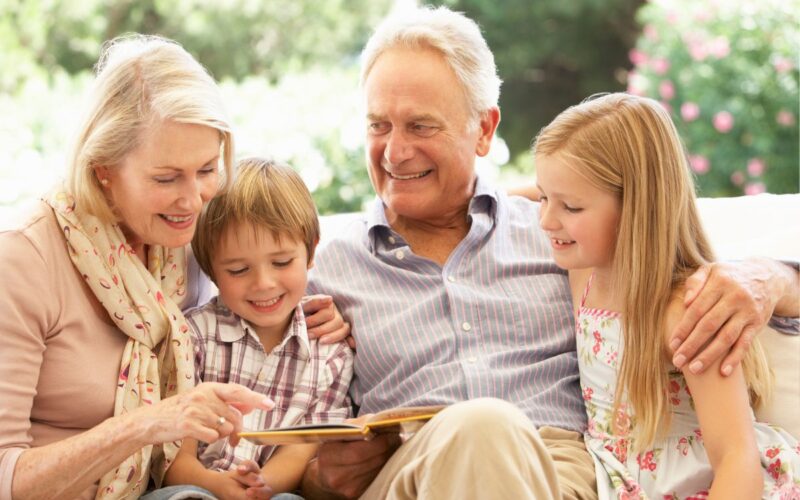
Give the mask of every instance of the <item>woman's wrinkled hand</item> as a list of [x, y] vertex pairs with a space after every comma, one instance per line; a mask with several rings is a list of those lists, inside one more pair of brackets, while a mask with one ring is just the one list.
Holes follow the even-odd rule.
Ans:
[[151, 406], [141, 407], [131, 413], [134, 421], [143, 426], [142, 439], [144, 445], [168, 442], [191, 438], [206, 442], [214, 442], [221, 438], [228, 437], [232, 447], [239, 443], [238, 433], [242, 430], [242, 416], [256, 409], [271, 410], [275, 404], [267, 397], [238, 384], [208, 383], [199, 384], [188, 392], [167, 398]]

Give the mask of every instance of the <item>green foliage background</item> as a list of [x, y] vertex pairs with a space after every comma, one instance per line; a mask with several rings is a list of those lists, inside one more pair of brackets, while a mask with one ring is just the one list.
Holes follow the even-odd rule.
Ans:
[[[179, 41], [219, 79], [236, 129], [237, 155], [269, 155], [288, 161], [303, 175], [313, 192], [322, 214], [358, 210], [373, 196], [364, 165], [363, 130], [357, 86], [358, 55], [372, 29], [389, 10], [405, 2], [394, 0], [74, 0], [0, 0], [0, 143], [0, 208], [13, 206], [46, 190], [64, 169], [65, 155], [91, 72], [103, 41], [129, 31], [161, 34]], [[745, 168], [750, 158], [761, 158], [768, 167], [756, 180], [774, 192], [797, 192], [798, 0], [766, 1], [775, 12], [759, 11], [753, 29], [745, 29], [730, 16], [708, 23], [707, 29], [730, 36], [732, 55], [721, 64], [711, 61], [697, 65], [681, 49], [681, 33], [695, 26], [666, 23], [664, 5], [693, 5], [685, 0], [659, 0], [645, 5], [644, 0], [443, 0], [439, 2], [467, 14], [479, 23], [496, 57], [503, 84], [501, 99], [502, 119], [498, 139], [489, 157], [478, 162], [482, 173], [505, 185], [532, 181], [533, 164], [527, 150], [534, 135], [560, 111], [593, 93], [626, 89], [632, 48], [668, 59], [676, 95], [670, 103], [678, 120], [680, 104], [688, 99], [698, 100], [704, 113], [725, 108], [737, 113], [736, 129], [723, 137], [710, 126], [707, 115], [681, 128], [693, 155], [708, 155], [713, 166], [699, 181], [705, 195], [734, 195], [753, 182]], [[791, 71], [776, 76], [773, 53], [777, 50], [792, 63]], [[785, 108], [795, 114], [794, 126], [780, 127], [771, 116]], [[656, 25], [664, 36], [655, 44], [642, 35], [642, 25]], [[641, 91], [657, 97], [660, 81], [650, 78]], [[680, 23], [692, 23], [691, 8], [678, 8]], [[731, 175], [737, 170], [747, 177], [741, 185], [732, 184]], [[636, 67], [636, 78], [648, 77], [648, 66]], [[730, 0], [755, 7], [756, 0]]]

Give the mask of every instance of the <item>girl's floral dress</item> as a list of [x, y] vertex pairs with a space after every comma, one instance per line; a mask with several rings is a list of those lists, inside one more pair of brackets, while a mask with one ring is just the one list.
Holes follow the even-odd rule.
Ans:
[[[625, 430], [631, 428], [631, 417], [624, 407], [616, 415], [612, 415], [617, 379], [617, 370], [622, 354], [621, 324], [619, 314], [611, 311], [583, 307], [590, 284], [590, 280], [583, 298], [577, 319], [577, 347], [579, 359], [580, 380], [588, 418], [588, 429], [585, 435], [586, 445], [595, 462], [599, 494], [599, 498], [638, 499], [699, 499], [706, 498], [713, 479], [713, 472], [703, 444], [702, 434], [685, 379], [679, 371], [671, 372], [669, 376], [669, 399], [672, 406], [671, 426], [664, 438], [648, 451], [638, 454], [628, 453], [632, 446]], [[800, 443], [781, 428], [755, 422], [754, 426], [764, 475], [764, 489], [762, 497], [766, 499], [800, 499]]]

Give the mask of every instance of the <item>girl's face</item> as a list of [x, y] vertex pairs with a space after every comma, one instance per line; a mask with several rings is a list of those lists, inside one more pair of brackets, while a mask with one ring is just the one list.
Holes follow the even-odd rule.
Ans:
[[109, 180], [103, 189], [114, 211], [121, 219], [120, 225], [131, 246], [138, 251], [145, 245], [159, 245], [172, 248], [183, 246], [190, 242], [195, 231], [197, 218], [203, 206], [214, 196], [218, 188], [218, 165], [220, 153], [220, 136], [218, 130], [205, 126], [164, 121], [145, 131], [140, 145], [126, 156], [120, 165], [108, 168], [100, 167], [96, 171], [99, 178]]
[[550, 238], [556, 264], [563, 269], [610, 268], [612, 263], [621, 211], [621, 200], [615, 195], [594, 186], [575, 172], [563, 156], [557, 153], [552, 155], [538, 155], [536, 161], [537, 185], [541, 192], [540, 225]]

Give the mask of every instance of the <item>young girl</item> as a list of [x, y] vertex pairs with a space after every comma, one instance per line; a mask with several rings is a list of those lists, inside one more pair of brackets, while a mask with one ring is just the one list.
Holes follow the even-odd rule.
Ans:
[[589, 421], [585, 444], [596, 461], [600, 498], [797, 498], [800, 493], [800, 447], [795, 439], [783, 430], [753, 421], [751, 406], [768, 396], [770, 374], [762, 350], [755, 341], [744, 363], [728, 377], [721, 377], [719, 366], [710, 367], [699, 375], [675, 369], [669, 361], [668, 334], [684, 312], [682, 287], [685, 279], [698, 267], [713, 260], [711, 248], [701, 226], [695, 206], [694, 189], [681, 142], [667, 112], [654, 100], [622, 94], [609, 94], [567, 109], [538, 135], [534, 149], [541, 202], [540, 224], [551, 240], [556, 263], [569, 271], [577, 322], [577, 342], [581, 383]]

